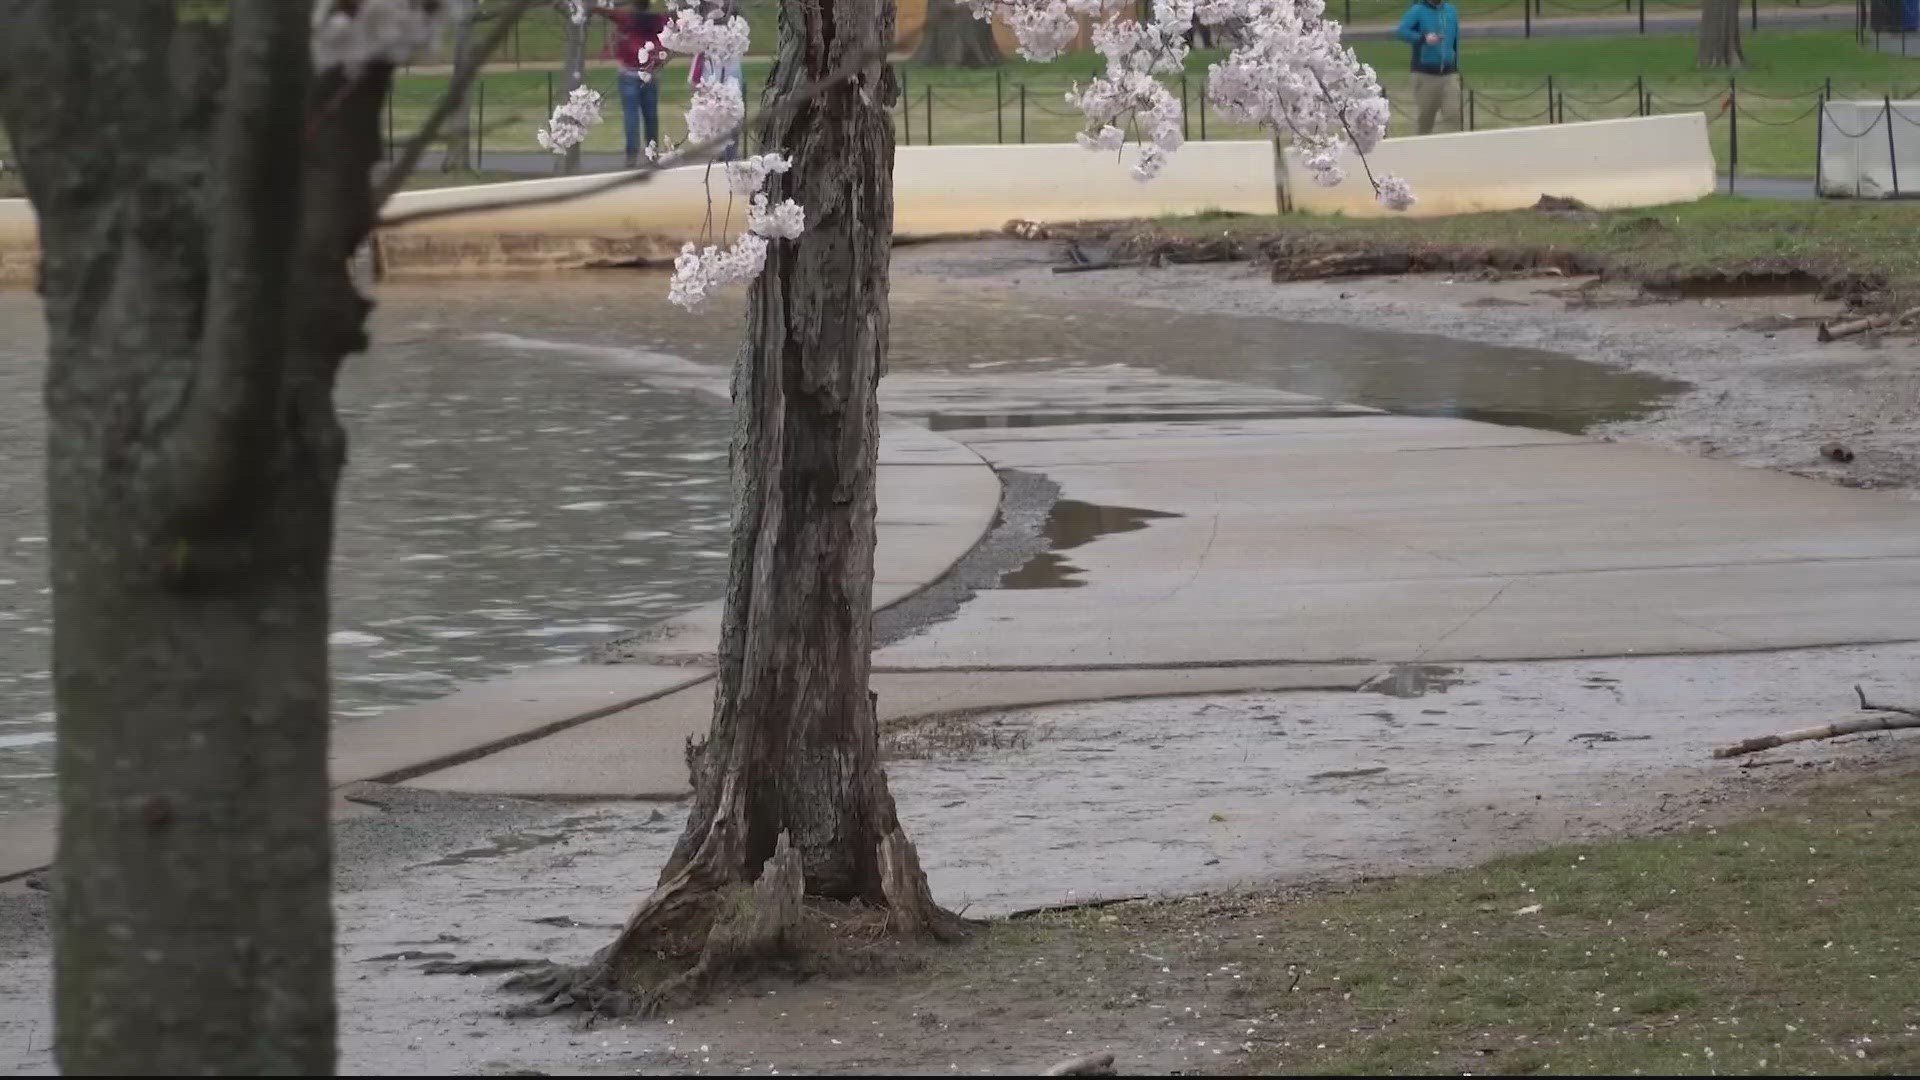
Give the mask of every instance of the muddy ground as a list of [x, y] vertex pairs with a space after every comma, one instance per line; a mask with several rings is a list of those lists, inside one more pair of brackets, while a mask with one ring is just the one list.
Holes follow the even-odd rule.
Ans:
[[[1708, 757], [1714, 744], [1851, 715], [1853, 683], [1905, 699], [1920, 646], [1886, 646], [1759, 655], [1471, 665], [1455, 671], [1416, 671], [1360, 693], [1272, 694], [1055, 707], [890, 734], [894, 789], [942, 899], [974, 916], [1133, 894], [1290, 887], [1453, 866], [1558, 841], [1674, 828], [1759, 807], [1807, 775], [1906, 755], [1900, 737], [1800, 745], [1746, 767]], [[426, 975], [422, 962], [496, 957], [583, 960], [608, 939], [647, 886], [679, 829], [681, 807], [630, 803], [573, 805], [433, 796], [368, 785], [340, 807], [342, 1068], [350, 1073], [983, 1072], [1030, 1070], [1083, 1051], [1110, 1049], [1132, 1071], [1231, 1069], [1259, 1020], [1235, 1014], [1230, 973], [1209, 970], [1169, 938], [1119, 955], [1100, 946], [1037, 949], [1012, 925], [883, 977], [761, 985], [665, 1020], [582, 1025], [565, 1019], [504, 1020], [497, 975]], [[1833, 308], [1804, 296], [1647, 305], [1561, 279], [1471, 281], [1428, 278], [1274, 285], [1256, 268], [1229, 265], [1053, 276], [1050, 244], [989, 242], [899, 252], [899, 271], [970, 287], [1301, 320], [1349, 322], [1554, 350], [1691, 382], [1662, 412], [1601, 433], [1910, 495], [1920, 488], [1914, 345], [1899, 340], [1815, 344], [1811, 326], [1789, 323]], [[26, 1074], [49, 1072], [45, 894], [18, 883], [0, 887], [0, 1067]], [[1024, 979], [1023, 970], [1085, 965], [1085, 979]], [[1846, 467], [1821, 459], [1818, 447], [1837, 439], [1858, 454]]]

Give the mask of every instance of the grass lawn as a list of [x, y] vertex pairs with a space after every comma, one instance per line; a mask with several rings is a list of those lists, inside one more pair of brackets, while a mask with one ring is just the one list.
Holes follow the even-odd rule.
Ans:
[[[1728, 86], [1725, 77], [1695, 71], [1691, 36], [1469, 41], [1464, 57], [1476, 128], [1545, 123], [1550, 76], [1555, 104], [1567, 121], [1636, 115], [1643, 88], [1654, 112], [1706, 111], [1723, 172], [1730, 162], [1731, 125], [1723, 108]], [[1860, 50], [1848, 31], [1758, 33], [1749, 42], [1749, 67], [1739, 75], [1740, 173], [1755, 176], [1811, 176], [1816, 132], [1813, 108], [1830, 79], [1835, 97], [1920, 94], [1920, 63]], [[950, 143], [1021, 141], [1047, 142], [1071, 140], [1080, 120], [1061, 98], [1068, 85], [1095, 72], [1096, 57], [1071, 56], [1048, 66], [1012, 61], [992, 72], [901, 65], [908, 92], [895, 124], [902, 141]], [[532, 133], [549, 112], [549, 85], [556, 100], [564, 91], [557, 72], [493, 71], [484, 78], [489, 146], [497, 151], [531, 151]], [[1225, 123], [1200, 104], [1203, 74], [1213, 55], [1195, 53], [1186, 81], [1189, 138], [1253, 138], [1253, 129]], [[1357, 51], [1378, 69], [1397, 110], [1395, 133], [1410, 131], [1403, 46], [1389, 42], [1362, 42]], [[394, 96], [394, 128], [403, 135], [419, 122], [446, 84], [443, 76], [411, 75], [398, 79]], [[605, 95], [609, 121], [589, 135], [588, 151], [618, 152], [621, 140], [613, 71], [590, 71], [589, 82]], [[687, 92], [683, 63], [670, 66], [662, 82], [662, 122], [669, 136], [678, 136]], [[764, 82], [766, 62], [750, 61], [745, 69], [751, 83]]]
[[1370, 884], [1133, 904], [999, 925], [924, 977], [966, 980], [989, 996], [1009, 978], [1032, 1000], [1058, 999], [1061, 1021], [1130, 1010], [1157, 1017], [1200, 1046], [1226, 1047], [1220, 1067], [1241, 1073], [1572, 1073], [1628, 1075], [1868, 1072], [1898, 1074], [1920, 1068], [1920, 1004], [1909, 973], [1920, 939], [1920, 778], [1907, 772], [1831, 779], [1772, 804], [1743, 823], [1645, 839], [1554, 848], [1453, 873]]
[[1158, 227], [1179, 235], [1213, 238], [1226, 234], [1251, 245], [1270, 237], [1303, 239], [1326, 249], [1412, 249], [1435, 245], [1556, 249], [1602, 256], [1621, 275], [1629, 278], [1755, 267], [1800, 268], [1824, 277], [1853, 273], [1884, 276], [1897, 303], [1920, 301], [1920, 203], [1782, 202], [1715, 196], [1693, 204], [1606, 213], [1556, 214], [1530, 210], [1437, 218], [1246, 217], [1168, 219]]

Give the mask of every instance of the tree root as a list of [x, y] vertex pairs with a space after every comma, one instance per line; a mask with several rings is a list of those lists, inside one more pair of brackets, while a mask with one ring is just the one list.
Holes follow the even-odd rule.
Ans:
[[[949, 940], [963, 934], [971, 924], [935, 904], [913, 844], [898, 827], [881, 838], [877, 852], [885, 909], [828, 902], [825, 911], [808, 907], [803, 857], [786, 831], [779, 834], [774, 852], [750, 884], [738, 880], [744, 844], [737, 822], [744, 806], [735, 777], [726, 778], [714, 817], [697, 852], [635, 911], [612, 942], [583, 967], [544, 966], [511, 977], [502, 988], [535, 995], [535, 1000], [509, 1010], [509, 1016], [544, 1016], [568, 1010], [608, 1016], [649, 1015], [698, 999], [719, 982], [770, 966], [783, 968], [812, 958], [832, 963], [832, 947], [846, 948], [845, 937], [859, 936], [852, 949], [890, 937]], [[842, 941], [819, 941], [822, 923], [838, 929]]]

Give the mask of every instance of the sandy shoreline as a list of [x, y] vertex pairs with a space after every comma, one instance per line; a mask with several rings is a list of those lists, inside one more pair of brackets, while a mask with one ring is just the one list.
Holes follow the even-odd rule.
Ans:
[[[975, 718], [1005, 750], [952, 752], [896, 740], [893, 785], [934, 879], [999, 882], [978, 894], [942, 898], [975, 914], [1128, 891], [1169, 892], [1433, 869], [1554, 842], [1682, 825], [1719, 807], [1753, 805], [1798, 768], [1744, 771], [1705, 759], [1715, 742], [1830, 719], [1848, 710], [1853, 681], [1898, 685], [1920, 658], [1920, 646], [1877, 646], [1752, 655], [1470, 665], [1382, 693], [1272, 693], [1048, 708]], [[604, 941], [650, 882], [682, 819], [679, 806], [624, 801], [573, 805], [434, 794], [364, 784], [342, 806], [338, 829], [343, 1071], [357, 1073], [820, 1071], [866, 1069], [972, 1072], [1032, 1068], [1102, 1041], [1132, 1043], [1122, 1065], [1183, 1070], [1222, 1063], [1204, 1033], [1150, 1037], [1121, 1017], [1079, 1017], [1078, 1035], [1011, 989], [1014, 1018], [965, 1032], [915, 1023], [922, 1011], [963, 1009], [964, 994], [889, 1001], [884, 987], [809, 987], [730, 999], [665, 1022], [608, 1024], [589, 1031], [559, 1020], [505, 1022], [493, 977], [426, 977], [400, 952], [582, 959]], [[901, 278], [1098, 304], [1123, 301], [1182, 310], [1361, 325], [1552, 350], [1692, 384], [1656, 413], [1597, 433], [1910, 496], [1920, 489], [1920, 377], [1905, 369], [1912, 342], [1815, 344], [1811, 328], [1736, 329], [1763, 316], [1821, 314], [1829, 306], [1797, 298], [1628, 306], [1569, 306], [1563, 280], [1374, 279], [1278, 286], [1241, 264], [1053, 276], [1051, 244], [990, 241], [896, 251]], [[0, 887], [0, 1059], [23, 1075], [49, 1071], [45, 894], [17, 883]], [[1899, 751], [1900, 740], [1799, 748], [1781, 757], [1796, 764], [1849, 766]], [[1818, 447], [1836, 439], [1859, 453], [1851, 467], [1823, 462]]]

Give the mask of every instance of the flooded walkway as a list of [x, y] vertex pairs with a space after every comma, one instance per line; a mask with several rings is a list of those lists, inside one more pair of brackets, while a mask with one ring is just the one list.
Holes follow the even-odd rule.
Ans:
[[[739, 342], [740, 310], [724, 305], [695, 318], [668, 307], [656, 275], [613, 273], [529, 282], [473, 281], [383, 288], [372, 353], [347, 365], [339, 400], [353, 440], [339, 518], [334, 645], [336, 718], [352, 724], [527, 665], [572, 662], [587, 648], [719, 597], [725, 565], [725, 371]], [[1438, 415], [1487, 416], [1563, 430], [1637, 414], [1672, 387], [1545, 352], [1464, 345], [1447, 339], [1231, 316], [1188, 316], [1125, 307], [1091, 314], [1065, 302], [1024, 301], [910, 282], [896, 289], [892, 372], [883, 391], [887, 410], [937, 429], [1074, 425], [1096, 420], [1156, 419], [1164, 423], [1361, 412], [1360, 406]], [[38, 388], [45, 344], [36, 299], [27, 292], [0, 292], [0, 658], [0, 818], [50, 798], [52, 742]], [[1078, 530], [1071, 505], [1059, 511], [1057, 529]]]

